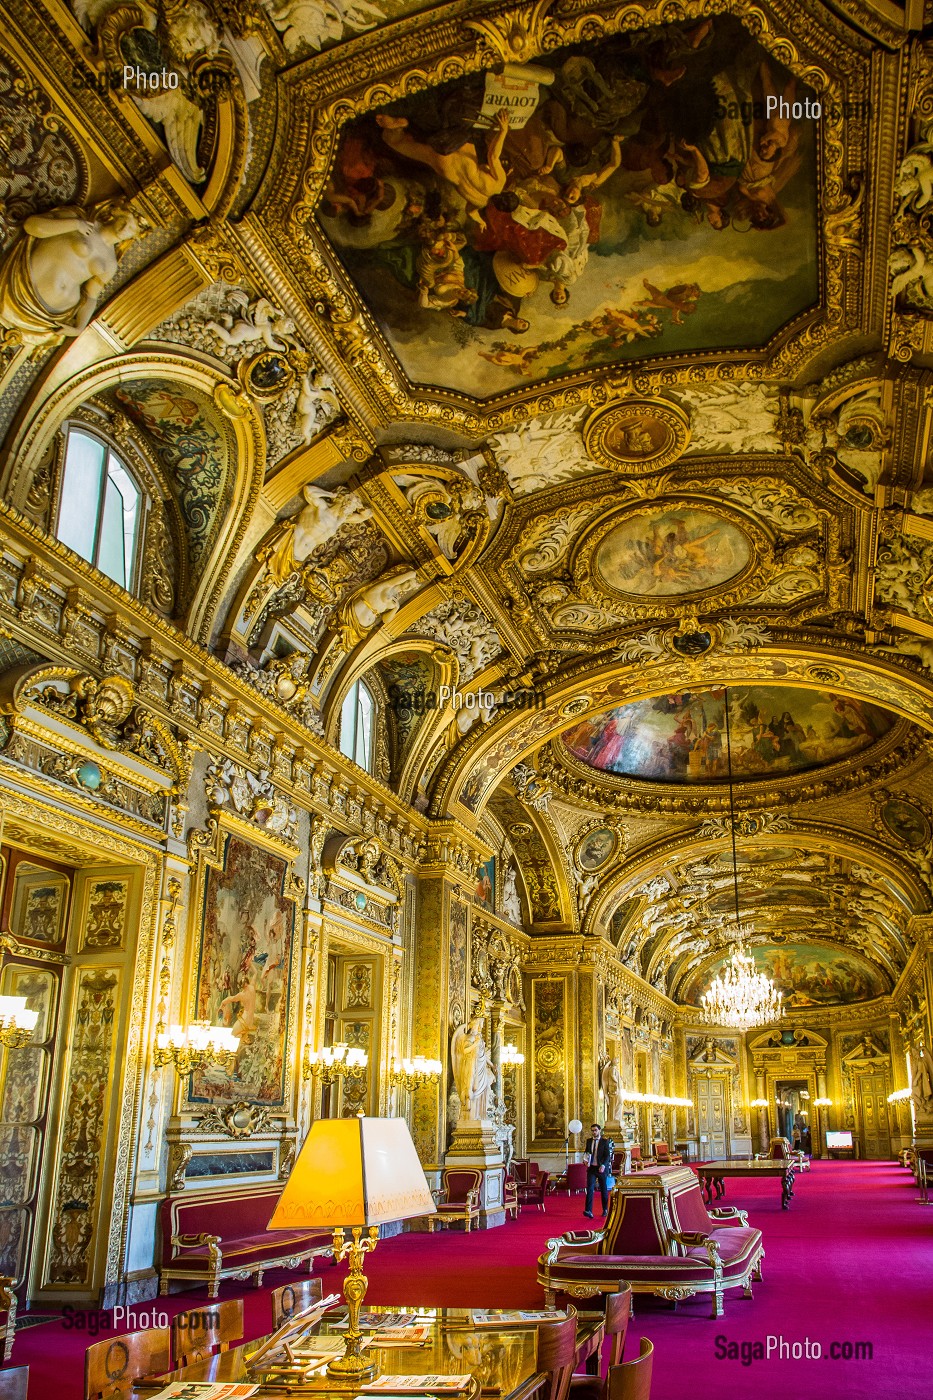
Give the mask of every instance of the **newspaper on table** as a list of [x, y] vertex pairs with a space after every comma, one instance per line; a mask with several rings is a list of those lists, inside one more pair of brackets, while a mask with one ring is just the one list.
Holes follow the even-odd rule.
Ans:
[[420, 1375], [385, 1375], [360, 1388], [366, 1395], [379, 1394], [401, 1395], [428, 1392], [435, 1394], [453, 1394], [468, 1389], [472, 1383], [471, 1375], [433, 1374]]
[[259, 1388], [257, 1384], [241, 1383], [226, 1383], [190, 1381], [172, 1383], [166, 1388], [151, 1396], [148, 1400], [248, 1400]]
[[488, 1327], [505, 1328], [527, 1326], [535, 1326], [542, 1323], [557, 1322], [566, 1320], [567, 1314], [564, 1309], [546, 1308], [535, 1310], [512, 1310], [504, 1309], [472, 1310], [472, 1322], [475, 1327]]

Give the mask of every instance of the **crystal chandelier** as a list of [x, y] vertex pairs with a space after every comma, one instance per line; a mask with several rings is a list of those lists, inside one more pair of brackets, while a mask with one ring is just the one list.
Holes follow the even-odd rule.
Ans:
[[706, 1020], [718, 1026], [746, 1030], [778, 1020], [782, 1012], [782, 995], [770, 978], [757, 969], [753, 958], [746, 948], [748, 928], [740, 922], [737, 862], [729, 698], [729, 690], [725, 689], [725, 717], [735, 919], [734, 946], [729, 959], [701, 998]]
[[701, 999], [707, 1020], [716, 1025], [744, 1030], [772, 1022], [780, 1018], [782, 1007], [782, 996], [769, 977], [757, 970], [753, 959], [740, 941], [733, 951], [728, 962], [713, 981]]

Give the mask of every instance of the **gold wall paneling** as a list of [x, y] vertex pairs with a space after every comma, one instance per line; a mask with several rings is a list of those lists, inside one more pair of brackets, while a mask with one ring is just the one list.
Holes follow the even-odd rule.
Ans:
[[[67, 942], [61, 952], [11, 936], [4, 939], [9, 968], [34, 969], [38, 978], [45, 962], [62, 968], [62, 1015], [57, 1033], [62, 1049], [51, 1082], [49, 1139], [57, 1156], [45, 1164], [34, 1208], [35, 1234], [29, 1262], [28, 1297], [39, 1300], [99, 1300], [111, 1307], [124, 1269], [130, 1212], [130, 1194], [143, 1087], [150, 983], [155, 969], [155, 897], [160, 859], [150, 846], [80, 810], [66, 795], [18, 792], [8, 785], [3, 793], [7, 832], [23, 832], [29, 847], [43, 849], [50, 843], [80, 857]], [[103, 1026], [102, 1037], [81, 1042], [74, 1019], [83, 1006], [88, 1028]], [[76, 1197], [88, 1203], [81, 1214], [57, 1206]], [[79, 1147], [77, 1133], [94, 1146], [90, 1159]]]

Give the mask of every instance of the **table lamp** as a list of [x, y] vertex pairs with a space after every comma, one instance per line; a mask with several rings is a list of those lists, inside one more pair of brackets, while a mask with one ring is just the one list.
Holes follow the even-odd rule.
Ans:
[[[379, 1224], [434, 1214], [437, 1209], [404, 1118], [355, 1117], [344, 1119], [321, 1119], [312, 1124], [267, 1228], [271, 1229], [332, 1229], [334, 1261], [350, 1260], [343, 1290], [349, 1315], [344, 1354], [331, 1360], [326, 1374], [337, 1384], [355, 1386], [376, 1376], [376, 1365], [361, 1355], [360, 1308], [369, 1286], [363, 1270], [363, 1257], [377, 1246]], [[349, 1244], [344, 1237], [347, 1226], [352, 1233]]]

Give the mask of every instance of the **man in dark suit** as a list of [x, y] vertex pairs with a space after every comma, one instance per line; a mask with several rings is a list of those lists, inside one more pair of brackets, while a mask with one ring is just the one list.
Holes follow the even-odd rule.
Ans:
[[587, 1167], [587, 1176], [586, 1197], [584, 1215], [589, 1218], [593, 1218], [593, 1207], [594, 1193], [598, 1186], [601, 1197], [603, 1217], [607, 1214], [609, 1193], [607, 1179], [611, 1173], [613, 1146], [611, 1140], [603, 1137], [599, 1124], [591, 1124], [591, 1136], [587, 1139], [584, 1150]]

